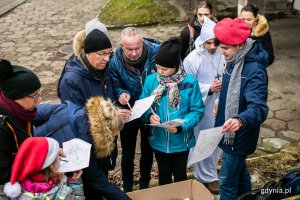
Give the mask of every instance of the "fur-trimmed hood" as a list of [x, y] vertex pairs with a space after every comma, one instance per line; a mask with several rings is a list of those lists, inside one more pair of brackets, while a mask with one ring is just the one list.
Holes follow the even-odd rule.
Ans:
[[81, 30], [83, 31], [79, 31], [75, 36], [73, 40], [73, 52], [75, 56], [79, 56], [81, 52], [82, 53], [84, 49], [84, 42], [86, 35], [85, 30]]
[[269, 30], [269, 25], [267, 19], [262, 15], [258, 14], [258, 16], [257, 14], [258, 20], [257, 24], [252, 30], [251, 36], [257, 37], [261, 37], [265, 35]]
[[115, 145], [114, 138], [113, 134], [120, 131], [124, 125], [121, 118], [118, 113], [117, 109], [114, 106], [110, 100], [105, 100], [103, 97], [97, 96], [93, 97], [87, 101], [86, 106], [87, 115], [89, 120], [90, 128], [90, 133], [93, 143], [96, 157], [98, 158], [105, 157], [109, 156], [113, 150]]

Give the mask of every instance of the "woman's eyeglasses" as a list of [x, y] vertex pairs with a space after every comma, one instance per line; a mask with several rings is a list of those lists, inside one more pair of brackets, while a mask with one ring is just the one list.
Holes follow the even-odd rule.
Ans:
[[28, 95], [26, 96], [34, 99], [34, 101], [38, 101], [39, 97], [43, 96], [42, 95], [43, 88], [41, 88], [38, 92], [37, 94], [33, 95]]

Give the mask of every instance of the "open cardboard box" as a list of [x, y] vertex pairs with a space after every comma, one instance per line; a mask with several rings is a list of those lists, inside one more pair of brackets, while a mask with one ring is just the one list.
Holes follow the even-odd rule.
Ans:
[[214, 199], [212, 195], [203, 184], [195, 180], [188, 180], [186, 181], [178, 182], [166, 185], [150, 188], [136, 191], [127, 193], [128, 196], [134, 200], [183, 200], [187, 199], [192, 200], [212, 200]]

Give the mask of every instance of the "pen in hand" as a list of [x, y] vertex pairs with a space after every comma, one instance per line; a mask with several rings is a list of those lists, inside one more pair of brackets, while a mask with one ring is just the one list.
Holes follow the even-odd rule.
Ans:
[[132, 108], [128, 102], [127, 103], [128, 108], [129, 106], [130, 111], [132, 111]]
[[59, 160], [61, 161], [68, 162], [70, 162], [68, 160], [60, 158]]
[[157, 116], [152, 107], [150, 107], [150, 109], [153, 115]]

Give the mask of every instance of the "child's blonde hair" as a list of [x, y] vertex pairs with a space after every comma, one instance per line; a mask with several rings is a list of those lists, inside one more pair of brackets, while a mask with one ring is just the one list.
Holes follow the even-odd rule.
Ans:
[[59, 165], [59, 161], [57, 158], [50, 166], [42, 170], [41, 172], [44, 174], [45, 180], [47, 182], [50, 180], [48, 179], [53, 179], [53, 180], [55, 184], [59, 184], [61, 181], [63, 174], [64, 173], [59, 173], [58, 170]]

